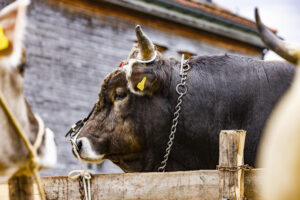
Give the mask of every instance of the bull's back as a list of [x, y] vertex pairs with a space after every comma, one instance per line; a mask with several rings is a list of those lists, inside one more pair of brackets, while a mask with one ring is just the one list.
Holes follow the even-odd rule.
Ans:
[[188, 106], [183, 110], [187, 116], [191, 116], [189, 122], [185, 125], [192, 128], [187, 128], [191, 138], [200, 145], [199, 151], [207, 152], [207, 160], [202, 168], [215, 168], [218, 158], [218, 140], [220, 130], [229, 129], [242, 129], [247, 130], [245, 153], [245, 163], [254, 165], [257, 148], [264, 126], [272, 110], [281, 97], [289, 87], [292, 81], [295, 71], [295, 67], [285, 62], [273, 62], [259, 61], [254, 59], [236, 56], [225, 56], [215, 57], [200, 57], [191, 59], [192, 71], [189, 75], [188, 80], [189, 93], [186, 98], [192, 106]]

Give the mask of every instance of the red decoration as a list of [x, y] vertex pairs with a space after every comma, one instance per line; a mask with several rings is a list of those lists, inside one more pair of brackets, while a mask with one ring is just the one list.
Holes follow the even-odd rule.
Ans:
[[124, 61], [122, 61], [119, 65], [119, 67], [122, 67], [124, 65]]

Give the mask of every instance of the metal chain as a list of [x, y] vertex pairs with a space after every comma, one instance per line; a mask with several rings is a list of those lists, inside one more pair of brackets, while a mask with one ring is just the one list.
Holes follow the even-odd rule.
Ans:
[[160, 167], [158, 168], [158, 172], [165, 172], [165, 167], [166, 169], [168, 159], [170, 154], [173, 143], [173, 141], [175, 137], [176, 129], [178, 124], [178, 120], [180, 115], [181, 105], [183, 101], [182, 102], [182, 98], [187, 92], [186, 81], [187, 77], [187, 73], [190, 69], [191, 68], [189, 64], [186, 62], [184, 62], [184, 55], [182, 55], [180, 71], [181, 82], [177, 84], [176, 89], [177, 94], [179, 95], [177, 101], [177, 103], [175, 107], [175, 111], [174, 111], [172, 124], [169, 137], [169, 142], [168, 140], [166, 151], [165, 149], [165, 154], [161, 163]]
[[242, 169], [243, 170], [248, 171], [253, 169], [254, 168], [248, 165], [249, 164], [244, 164], [244, 165], [230, 167], [224, 166], [220, 166], [218, 165], [217, 164], [216, 169], [222, 171], [226, 171], [235, 172]]
[[79, 188], [80, 198], [81, 200], [85, 200], [85, 194], [83, 182], [83, 178], [81, 176], [79, 179]]
[[69, 173], [68, 177], [73, 180], [79, 179], [79, 186], [80, 198], [86, 200], [92, 200], [91, 191], [91, 178], [92, 178], [90, 173], [87, 169], [80, 157], [79, 153], [77, 151], [76, 147], [73, 142], [74, 140], [69, 139], [72, 145], [73, 151], [75, 155], [79, 161], [83, 169], [84, 170], [74, 170]]

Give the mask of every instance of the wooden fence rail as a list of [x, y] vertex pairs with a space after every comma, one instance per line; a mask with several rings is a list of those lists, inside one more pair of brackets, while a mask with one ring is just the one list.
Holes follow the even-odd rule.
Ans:
[[[245, 135], [245, 131], [222, 131], [220, 135], [220, 149], [219, 170], [205, 170], [177, 172], [155, 173], [132, 173], [120, 174], [98, 175], [93, 175], [91, 182], [92, 200], [105, 200], [122, 199], [126, 200], [141, 199], [163, 200], [184, 199], [194, 200], [197, 199], [205, 200], [230, 199], [246, 199], [250, 200], [255, 199], [262, 199], [257, 189], [261, 186], [260, 177], [263, 172], [259, 169], [254, 169], [249, 171], [245, 171], [238, 166], [243, 165], [243, 154]], [[75, 200], [80, 199], [79, 184], [79, 180], [72, 180], [65, 176], [58, 176], [56, 177], [43, 177], [42, 182], [44, 186], [48, 200]], [[0, 187], [0, 199], [4, 200], [8, 199], [7, 184], [2, 184]], [[34, 199], [40, 199], [35, 186], [33, 192]]]
[[[188, 199], [215, 200], [219, 199], [219, 170], [200, 170], [198, 171], [172, 172], [160, 173], [133, 173], [121, 174], [99, 175], [94, 175], [92, 181], [92, 188], [93, 200], [134, 199], [151, 199], [155, 200], [162, 199]], [[43, 177], [42, 181], [46, 191], [47, 197], [50, 200], [75, 200], [80, 199], [79, 188], [79, 181], [70, 180], [67, 176], [58, 176], [56, 177]], [[263, 170], [257, 169], [245, 172], [245, 196], [248, 200], [257, 199], [261, 199], [261, 197], [255, 188], [260, 186], [259, 176], [260, 177]], [[8, 185], [3, 183], [0, 187], [0, 200], [8, 200]], [[34, 199], [39, 199], [36, 187], [34, 187]]]

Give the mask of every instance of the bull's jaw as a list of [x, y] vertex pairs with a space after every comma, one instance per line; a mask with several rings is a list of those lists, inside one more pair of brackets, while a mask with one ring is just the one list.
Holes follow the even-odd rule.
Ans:
[[120, 154], [109, 154], [104, 158], [111, 161], [116, 165], [121, 168], [124, 172], [128, 173], [129, 172], [137, 172], [150, 171], [154, 168], [147, 165], [151, 165], [152, 167], [152, 163], [150, 161], [145, 163], [147, 163], [146, 167], [144, 160], [146, 155], [145, 152], [141, 151], [141, 152], [128, 153]]
[[82, 159], [87, 162], [97, 164], [101, 164], [104, 160], [105, 154], [97, 154], [93, 149], [88, 139], [89, 138], [83, 137], [79, 139], [82, 144], [82, 147], [79, 153], [79, 154], [81, 158]]

